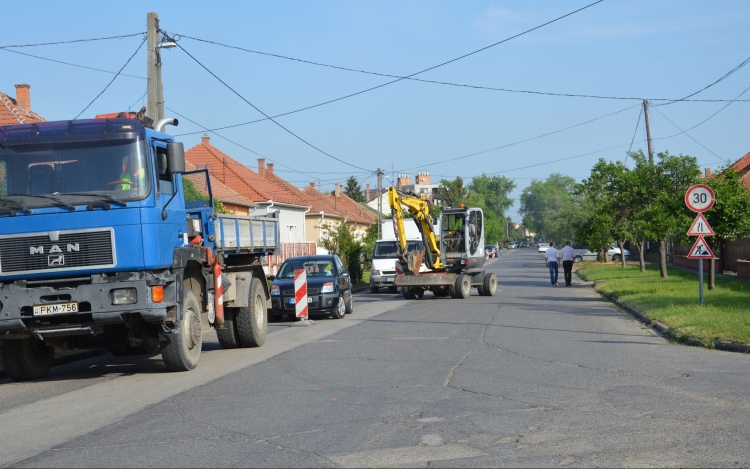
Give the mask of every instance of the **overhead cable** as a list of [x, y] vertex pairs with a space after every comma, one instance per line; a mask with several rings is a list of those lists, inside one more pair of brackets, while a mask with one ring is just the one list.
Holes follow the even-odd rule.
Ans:
[[130, 56], [126, 62], [112, 79], [98, 95], [72, 120], [75, 120], [93, 104], [109, 87], [117, 78], [125, 67], [126, 67], [135, 56], [141, 48], [146, 41], [146, 38], [144, 38], [134, 53]]
[[317, 177], [302, 171], [297, 170], [293, 168], [268, 157], [257, 152], [214, 131], [189, 118], [165, 105], [165, 108], [176, 115], [190, 122], [199, 127], [203, 128], [205, 132], [209, 132], [247, 151], [267, 160], [292, 171], [301, 174], [311, 177], [314, 181]]
[[[267, 116], [263, 119], [252, 121], [230, 126], [223, 127], [217, 130], [246, 125], [268, 119], [272, 120], [279, 117], [300, 112], [325, 105], [355, 96], [387, 86], [443, 66], [457, 61], [514, 39], [553, 23], [598, 4], [605, 0], [597, 0], [597, 1], [571, 12], [532, 28], [492, 44], [447, 61], [441, 63], [403, 77], [399, 77], [394, 80], [334, 99], [271, 117]], [[178, 42], [178, 47], [184, 50]]]
[[137, 36], [146, 34], [146, 32], [140, 32], [131, 34], [114, 36], [73, 40], [52, 42], [39, 43], [31, 44], [24, 44], [10, 45], [0, 46], [0, 49], [9, 48], [35, 47], [40, 46], [54, 45], [75, 43], [108, 40], [125, 38]]
[[669, 102], [656, 105], [659, 106], [663, 106], [670, 105], [676, 102], [685, 101], [689, 98], [698, 94], [710, 88], [719, 83], [730, 76], [735, 73], [750, 62], [750, 57], [746, 59], [734, 68], [715, 81], [701, 89], [695, 92], [688, 95], [683, 98]]
[[683, 130], [673, 122], [671, 120], [655, 107], [653, 107], [657, 112], [681, 132], [672, 136], [672, 137], [683, 134], [688, 137], [696, 143], [715, 156], [721, 159], [721, 157], [709, 149]]
[[299, 140], [320, 153], [340, 162], [358, 169], [369, 171], [368, 169], [355, 165], [328, 153], [304, 139], [290, 130], [268, 115], [256, 106], [235, 90], [199, 61], [178, 43], [176, 43], [179, 48], [211, 75], [237, 96], [264, 116], [285, 131]]
[[[105, 73], [112, 74], [116, 74], [119, 72], [116, 72], [100, 69], [77, 64], [62, 61], [34, 55], [13, 50], [9, 49], [0, 49], [4, 51], [26, 56], [34, 58], [66, 65], [86, 69]], [[139, 76], [126, 74], [121, 74], [119, 75], [124, 76], [142, 79], [146, 79], [148, 78]]]
[[[629, 97], [583, 94], [549, 92], [529, 90], [523, 90], [458, 83], [416, 78], [412, 76], [402, 76], [328, 64], [271, 53], [254, 50], [210, 40], [202, 39], [183, 34], [178, 34], [179, 37], [232, 49], [238, 50], [250, 53], [278, 58], [323, 67], [358, 73], [391, 78], [458, 87], [494, 91], [552, 96], [618, 100], [635, 100], [642, 101], [643, 97]], [[680, 101], [703, 102], [734, 102], [739, 100], [711, 99], [685, 99], [677, 100], [673, 98], [646, 98], [652, 101], [668, 101], [673, 102]], [[750, 100], [740, 100], [744, 102], [750, 102]]]

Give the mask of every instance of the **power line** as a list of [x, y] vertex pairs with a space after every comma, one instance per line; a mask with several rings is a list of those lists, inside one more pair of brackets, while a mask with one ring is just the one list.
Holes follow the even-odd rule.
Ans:
[[409, 170], [432, 166], [452, 161], [454, 161], [490, 152], [509, 147], [548, 136], [590, 123], [602, 119], [628, 110], [641, 105], [633, 105], [606, 115], [602, 116], [564, 128], [532, 137], [496, 147], [489, 149], [480, 151], [457, 157], [447, 159], [428, 164], [411, 167], [400, 170], [397, 172], [404, 172]]
[[142, 101], [145, 96], [147, 95], [148, 91], [147, 89], [146, 93], [145, 91], [142, 96], [131, 105], [128, 107], [127, 111], [131, 111], [129, 110], [134, 107], [138, 102], [138, 101]]
[[[43, 60], [57, 63], [80, 68], [111, 74], [116, 74], [119, 72], [116, 72], [100, 69], [77, 64], [62, 61], [34, 55], [8, 49], [4, 49], [0, 48], [0, 50], [30, 57]], [[124, 74], [119, 74], [122, 76], [132, 77], [134, 78], [147, 79], [147, 78], [134, 75]]]
[[[203, 39], [183, 34], [177, 34], [179, 37], [241, 51], [261, 55], [323, 67], [358, 73], [377, 76], [435, 84], [458, 87], [494, 91], [552, 96], [618, 100], [636, 100], [640, 101], [644, 98], [636, 97], [626, 97], [568, 93], [547, 92], [530, 90], [523, 90], [467, 84], [417, 78], [411, 76], [403, 76], [352, 68], [306, 60], [278, 54], [259, 51], [231, 45], [211, 40]], [[703, 102], [733, 102], [739, 100], [709, 99], [686, 99], [676, 100], [672, 98], [647, 98], [651, 101], [668, 101], [675, 102], [680, 101]], [[750, 102], [750, 100], [740, 100], [744, 102]]]
[[293, 132], [268, 115], [240, 94], [204, 65], [186, 50], [177, 42], [177, 46], [199, 65], [226, 87], [241, 99], [285, 131], [299, 140], [322, 154], [347, 165], [366, 171], [371, 171], [343, 160], [328, 153], [309, 142]]
[[275, 160], [265, 156], [249, 148], [226, 137], [202, 125], [165, 105], [165, 108], [171, 112], [188, 121], [199, 127], [203, 128], [207, 132], [209, 132], [235, 145], [260, 157], [300, 174], [308, 176], [315, 180], [317, 178], [311, 174], [297, 170]]
[[681, 99], [675, 100], [671, 102], [664, 103], [657, 106], [664, 106], [672, 104], [676, 102], [684, 101], [691, 97], [696, 95], [717, 84], [730, 76], [739, 70], [750, 62], [750, 56], [734, 68], [712, 83], [697, 91], [688, 95]]
[[147, 34], [144, 32], [130, 34], [114, 36], [73, 40], [52, 42], [41, 43], [31, 44], [24, 44], [12, 45], [0, 46], [0, 49], [11, 48], [33, 47], [51, 45], [67, 44], [74, 43], [87, 42], [107, 40], [124, 38], [137, 36]]
[[631, 140], [630, 146], [626, 155], [625, 161], [624, 163], [626, 164], [629, 157], [629, 154], [632, 149], [633, 143], [639, 127], [640, 125], [641, 117], [643, 114], [643, 108], [641, 108], [638, 118], [636, 127], [633, 136]]
[[653, 107], [657, 112], [681, 132], [672, 136], [676, 136], [682, 134], [687, 136], [696, 143], [715, 156], [721, 159], [721, 157], [703, 145], [690, 135], [688, 134], [673, 122], [660, 111], [655, 107]]
[[93, 104], [109, 87], [113, 83], [123, 70], [135, 56], [139, 51], [143, 45], [146, 41], [146, 38], [144, 38], [134, 53], [130, 57], [117, 73], [112, 79], [98, 95], [72, 120], [75, 120]]
[[[529, 33], [586, 9], [605, 0], [598, 0], [593, 3], [537, 26], [492, 44], [439, 64], [422, 70], [403, 77], [399, 77], [394, 80], [334, 99], [271, 117], [266, 116], [266, 119], [262, 119], [224, 127], [215, 129], [220, 130], [228, 128], [251, 124], [264, 120], [272, 120], [276, 118], [308, 110], [314, 108], [329, 104], [352, 97], [390, 85], [426, 72], [460, 60]], [[184, 50], [178, 43], [179, 47]]]
[[[716, 112], [707, 118], [697, 124], [678, 134], [672, 136], [676, 136], [689, 131], [701, 125], [712, 118], [725, 109], [730, 105], [736, 100], [729, 102]], [[745, 94], [749, 89], [750, 91], [750, 86], [743, 91], [736, 97], [738, 98]]]

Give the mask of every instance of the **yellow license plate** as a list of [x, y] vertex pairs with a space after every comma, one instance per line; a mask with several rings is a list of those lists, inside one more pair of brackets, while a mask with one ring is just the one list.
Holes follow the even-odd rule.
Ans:
[[74, 302], [69, 303], [54, 304], [44, 305], [37, 305], [33, 306], [33, 316], [42, 316], [62, 314], [78, 313], [78, 303]]

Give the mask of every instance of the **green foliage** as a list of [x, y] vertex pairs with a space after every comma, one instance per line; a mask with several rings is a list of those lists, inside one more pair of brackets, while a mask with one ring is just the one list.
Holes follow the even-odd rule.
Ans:
[[457, 177], [454, 181], [442, 180], [438, 192], [443, 204], [443, 207], [458, 207], [463, 203], [465, 203], [469, 193], [469, 189], [465, 186], [462, 177]]
[[345, 194], [354, 200], [359, 203], [365, 202], [365, 198], [361, 187], [355, 176], [352, 175], [347, 179], [346, 184], [344, 191]]
[[716, 255], [724, 240], [747, 236], [750, 232], [750, 192], [744, 185], [738, 172], [729, 166], [720, 173], [716, 173], [701, 181], [712, 189], [716, 196], [716, 201], [714, 206], [704, 214], [709, 224], [715, 232], [715, 236], [705, 238]]
[[524, 225], [531, 231], [535, 233], [537, 238], [542, 238], [546, 242], [555, 241], [559, 243], [572, 238], [574, 233], [574, 227], [573, 223], [580, 208], [580, 201], [574, 193], [575, 180], [568, 176], [564, 176], [558, 173], [553, 173], [545, 180], [532, 180], [531, 184], [523, 190], [520, 200], [520, 208], [519, 212], [522, 216]]
[[363, 276], [363, 264], [365, 249], [365, 244], [355, 238], [353, 230], [346, 223], [341, 223], [335, 226], [326, 223], [319, 228], [327, 230], [327, 235], [318, 241], [318, 245], [326, 249], [329, 253], [338, 255], [344, 263], [350, 273], [353, 283], [359, 283]]
[[[182, 181], [183, 185], [184, 202], [199, 201], [203, 201], [208, 200], [208, 195], [197, 189], [193, 181], [187, 178], [183, 177]], [[221, 214], [231, 214], [232, 212], [227, 209], [220, 201], [215, 198], [213, 200], [214, 212]]]

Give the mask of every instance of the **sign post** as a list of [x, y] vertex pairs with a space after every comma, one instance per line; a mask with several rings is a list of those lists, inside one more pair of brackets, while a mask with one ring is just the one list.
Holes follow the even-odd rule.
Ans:
[[702, 184], [690, 186], [685, 195], [685, 203], [690, 210], [699, 213], [687, 233], [688, 236], [698, 236], [687, 257], [690, 259], [697, 259], [699, 263], [698, 267], [699, 285], [699, 298], [700, 304], [704, 304], [704, 282], [703, 265], [704, 259], [710, 259], [714, 258], [714, 254], [708, 246], [703, 236], [713, 236], [714, 232], [703, 215], [703, 213], [711, 208], [715, 202], [715, 194], [711, 188]]

